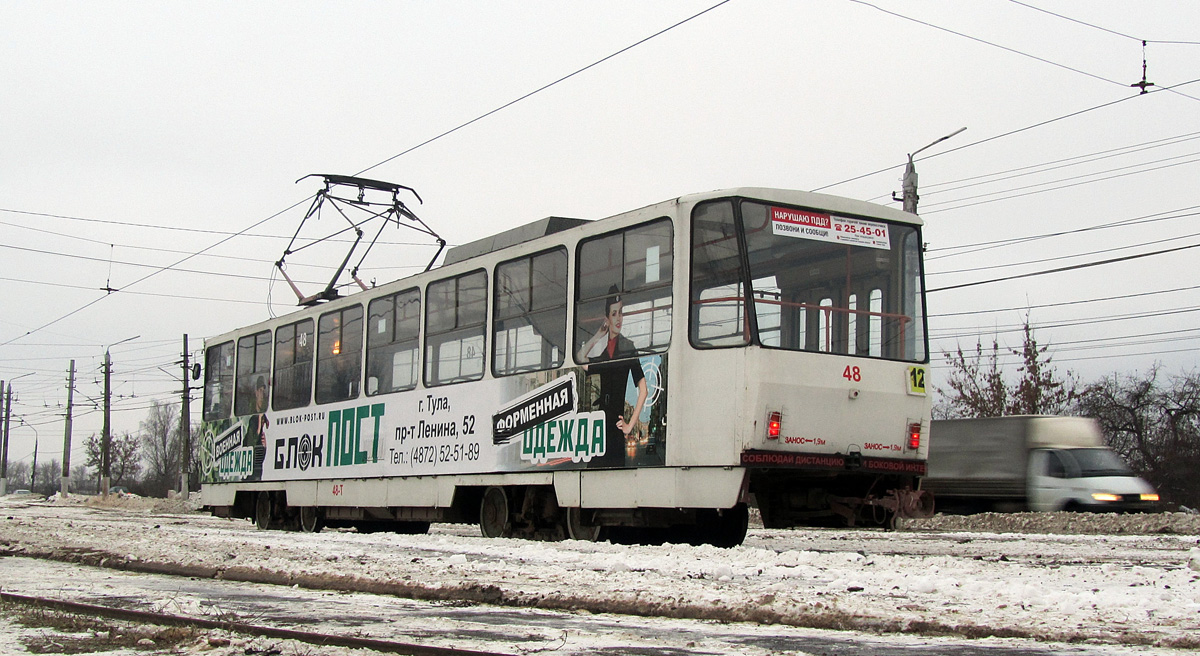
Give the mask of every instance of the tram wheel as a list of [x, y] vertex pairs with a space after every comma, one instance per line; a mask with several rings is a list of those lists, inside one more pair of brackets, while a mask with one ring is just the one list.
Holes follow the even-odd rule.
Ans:
[[300, 508], [300, 531], [308, 533], [316, 533], [321, 531], [324, 526], [324, 513], [319, 507], [311, 506], [305, 506]]
[[257, 496], [255, 508], [255, 524], [258, 529], [263, 530], [267, 530], [270, 526], [272, 521], [273, 505], [269, 492], [260, 492]]
[[481, 502], [480, 513], [480, 524], [482, 535], [489, 538], [504, 537], [510, 537], [512, 533], [508, 494], [504, 488], [492, 486], [486, 489]]
[[586, 525], [582, 523], [582, 509], [573, 507], [564, 508], [564, 522], [566, 534], [569, 539], [580, 540], [592, 542], [600, 541], [603, 526], [596, 526]]

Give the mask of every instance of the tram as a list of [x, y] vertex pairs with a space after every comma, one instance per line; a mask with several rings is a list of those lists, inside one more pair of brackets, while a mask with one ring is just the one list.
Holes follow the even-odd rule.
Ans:
[[202, 460], [202, 502], [217, 516], [251, 518], [259, 527], [317, 531], [323, 526], [424, 533], [432, 522], [478, 523], [484, 537], [691, 542], [730, 546], [742, 543], [753, 506], [767, 528], [817, 524], [888, 525], [895, 518], [931, 514], [931, 498], [919, 489], [927, 454], [930, 411], [921, 221], [914, 214], [851, 199], [791, 190], [740, 188], [687, 195], [596, 221], [552, 217], [448, 250], [438, 268], [210, 338], [205, 341]]

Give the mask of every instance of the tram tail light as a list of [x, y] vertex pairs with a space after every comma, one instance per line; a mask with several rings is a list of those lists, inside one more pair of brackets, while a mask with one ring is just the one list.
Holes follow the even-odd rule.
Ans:
[[921, 423], [911, 423], [908, 427], [908, 444], [909, 448], [915, 450], [919, 448], [921, 443]]
[[781, 412], [777, 411], [769, 412], [767, 427], [767, 439], [777, 439], [780, 437], [781, 429], [781, 423], [782, 417]]

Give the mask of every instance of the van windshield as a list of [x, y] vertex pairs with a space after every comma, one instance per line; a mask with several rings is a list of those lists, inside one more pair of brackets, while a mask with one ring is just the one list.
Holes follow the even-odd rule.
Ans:
[[1115, 453], [1106, 449], [1071, 449], [1070, 453], [1079, 467], [1079, 473], [1080, 479], [1088, 479], [1095, 476], [1133, 476], [1133, 470]]
[[1073, 449], [1068, 452], [1076, 462], [1079, 468], [1081, 478], [1109, 476], [1132, 476], [1133, 472], [1117, 454], [1106, 448], [1088, 448], [1086, 449]]

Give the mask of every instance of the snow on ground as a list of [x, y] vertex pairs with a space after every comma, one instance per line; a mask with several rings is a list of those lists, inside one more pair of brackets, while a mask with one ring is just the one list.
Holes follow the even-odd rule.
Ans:
[[[993, 527], [979, 526], [984, 519], [934, 518], [925, 525], [949, 524], [946, 529], [912, 528], [896, 532], [831, 530], [752, 530], [745, 545], [732, 549], [678, 545], [630, 546], [574, 541], [555, 543], [480, 538], [475, 527], [438, 525], [429, 536], [327, 532], [316, 535], [257, 530], [248, 522], [189, 513], [182, 499], [172, 509], [134, 498], [118, 499], [112, 508], [96, 508], [99, 501], [74, 498], [52, 504], [0, 499], [0, 553], [53, 554], [147, 567], [169, 563], [236, 579], [298, 584], [304, 587], [358, 588], [421, 598], [456, 599], [514, 605], [780, 624], [808, 627], [942, 635], [1027, 637], [1043, 640], [1200, 648], [1200, 525], [1189, 515], [1044, 517], [1039, 529], [1059, 523], [1074, 525], [1074, 533], [1039, 533], [1035, 517], [1016, 515], [990, 519]], [[1016, 522], [1022, 533], [996, 531], [996, 523]], [[1087, 524], [1105, 526], [1107, 535], [1088, 534]]]

